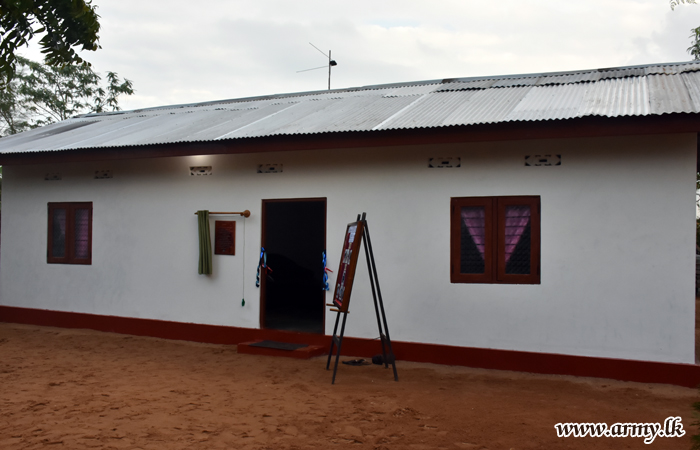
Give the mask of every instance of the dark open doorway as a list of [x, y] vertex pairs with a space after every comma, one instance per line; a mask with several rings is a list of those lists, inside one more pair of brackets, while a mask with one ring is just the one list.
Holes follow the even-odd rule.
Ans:
[[261, 290], [261, 324], [263, 328], [318, 333], [324, 333], [325, 303], [325, 292], [323, 288], [323, 256], [326, 240], [326, 198], [319, 199], [301, 199], [263, 200], [262, 211], [262, 244], [267, 254], [267, 264], [270, 269], [262, 279]]

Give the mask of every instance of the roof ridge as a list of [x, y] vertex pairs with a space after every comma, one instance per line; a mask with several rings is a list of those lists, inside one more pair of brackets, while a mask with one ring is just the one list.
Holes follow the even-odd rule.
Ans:
[[[370, 85], [329, 90], [307, 91], [210, 101], [186, 104], [168, 105], [117, 112], [84, 114], [77, 118], [114, 116], [171, 110], [221, 106], [245, 103], [273, 101], [288, 101], [305, 97], [317, 97], [322, 98], [335, 95], [345, 97], [348, 93], [386, 90], [421, 86], [436, 85], [434, 92], [472, 90], [481, 90], [493, 88], [509, 88], [521, 86], [543, 86], [577, 84], [601, 81], [607, 79], [617, 79], [655, 75], [669, 75], [700, 71], [700, 61], [685, 61], [672, 63], [659, 63], [580, 70], [502, 75], [495, 75], [455, 78], [449, 78]], [[473, 84], [472, 88], [458, 85]]]

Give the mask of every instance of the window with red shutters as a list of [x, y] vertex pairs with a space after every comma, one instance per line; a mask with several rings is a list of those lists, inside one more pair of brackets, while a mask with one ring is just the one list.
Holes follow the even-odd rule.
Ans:
[[48, 240], [47, 263], [70, 264], [91, 264], [92, 224], [92, 202], [65, 202], [61, 203], [48, 203]]
[[451, 283], [487, 283], [540, 284], [540, 196], [509, 196], [507, 197], [471, 197], [451, 198]]

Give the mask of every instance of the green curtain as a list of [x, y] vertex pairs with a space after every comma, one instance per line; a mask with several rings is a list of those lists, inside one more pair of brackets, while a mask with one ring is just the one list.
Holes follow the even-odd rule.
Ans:
[[198, 274], [212, 274], [212, 253], [209, 220], [209, 214], [208, 210], [197, 211], [198, 219], [199, 249], [199, 263]]

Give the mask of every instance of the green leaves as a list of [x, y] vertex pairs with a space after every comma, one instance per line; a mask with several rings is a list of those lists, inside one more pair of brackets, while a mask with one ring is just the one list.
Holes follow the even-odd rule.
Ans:
[[[691, 29], [691, 46], [686, 50], [693, 58], [693, 60], [700, 60], [700, 27]], [[672, 10], [677, 6], [682, 3], [689, 4], [696, 4], [696, 0], [670, 0], [670, 6]]]
[[700, 60], [700, 27], [696, 27], [698, 28], [691, 29], [691, 35], [690, 33], [691, 42], [691, 46], [686, 50], [692, 56], [694, 60]]
[[118, 98], [122, 95], [132, 95], [134, 91], [132, 81], [125, 79], [121, 80], [115, 72], [107, 72], [107, 85], [103, 86], [101, 77], [86, 65], [66, 65], [59, 67], [44, 65], [18, 56], [15, 76], [0, 93], [0, 131], [3, 135], [12, 134], [67, 119], [76, 115], [94, 112], [114, 111], [119, 110]]
[[90, 0], [0, 0], [0, 34], [3, 38], [0, 42], [0, 76], [6, 85], [11, 81], [16, 71], [18, 59], [15, 53], [19, 47], [26, 46], [35, 35], [43, 35], [39, 42], [46, 64], [54, 66], [73, 64], [90, 65], [77, 54], [76, 49], [93, 51], [99, 48], [99, 18]]
[[681, 4], [696, 4], [696, 0], [670, 0], [670, 6], [672, 10], [676, 8], [675, 7]]
[[93, 100], [92, 111], [98, 113], [109, 111], [117, 111], [121, 109], [118, 104], [118, 96], [123, 94], [128, 95], [132, 95], [134, 91], [132, 82], [128, 79], [120, 80], [115, 72], [107, 72], [107, 77], [108, 85], [106, 91], [101, 87], [96, 90]]

